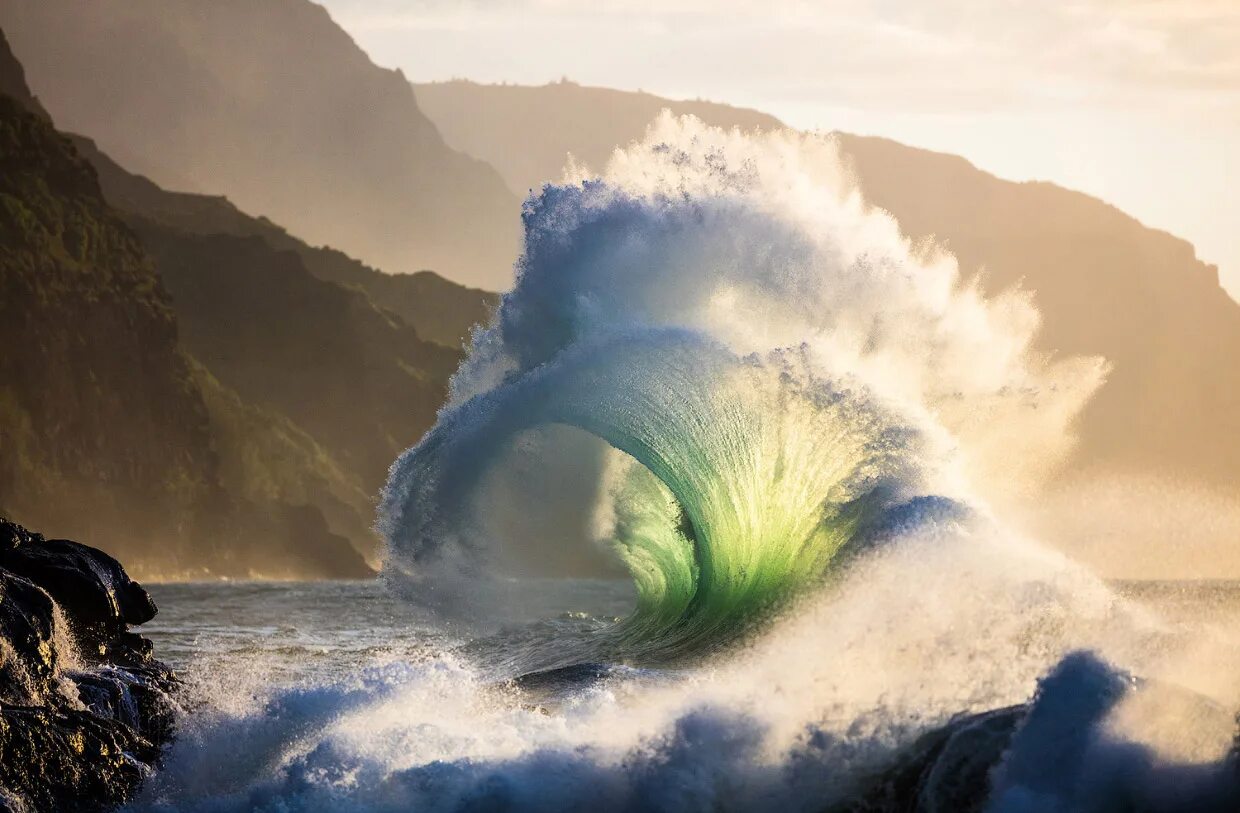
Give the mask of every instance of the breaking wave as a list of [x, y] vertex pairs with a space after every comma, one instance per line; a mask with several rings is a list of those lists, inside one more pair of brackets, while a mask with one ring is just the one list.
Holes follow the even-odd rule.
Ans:
[[393, 465], [379, 512], [389, 586], [451, 618], [505, 618], [514, 573], [552, 571], [571, 546], [608, 552], [628, 569], [638, 595], [631, 615], [618, 623], [582, 616], [517, 629], [308, 687], [219, 692], [183, 725], [177, 746], [135, 807], [140, 810], [575, 811], [923, 810], [1068, 811], [1236, 809], [1236, 761], [1232, 750], [1240, 652], [1227, 630], [1187, 636], [1003, 524], [1003, 506], [1028, 498], [1072, 447], [1071, 421], [1106, 375], [1102, 360], [1049, 358], [1031, 350], [1038, 312], [1019, 290], [986, 300], [947, 254], [903, 240], [893, 219], [864, 205], [826, 137], [725, 132], [666, 115], [602, 171], [546, 187], [525, 204], [526, 251], [492, 324], [477, 332], [436, 426]]
[[[677, 653], [715, 646], [759, 614], [828, 575], [839, 562], [917, 515], [962, 515], [978, 505], [960, 469], [1001, 469], [1009, 486], [1038, 477], [1066, 446], [1070, 419], [1101, 380], [1102, 364], [1095, 360], [1050, 361], [1029, 351], [1037, 313], [1018, 292], [989, 303], [960, 279], [952, 258], [912, 248], [885, 214], [867, 210], [841, 171], [830, 141], [786, 134], [751, 138], [669, 118], [661, 119], [645, 142], [617, 155], [602, 178], [546, 188], [525, 207], [526, 246], [515, 288], [505, 296], [494, 324], [475, 336], [470, 357], [454, 380], [454, 399], [431, 432], [393, 466], [381, 510], [381, 527], [388, 540], [388, 574], [416, 598], [463, 610], [478, 596], [494, 596], [504, 548], [521, 544], [509, 534], [488, 532], [484, 519], [495, 503], [520, 497], [486, 487], [518, 438], [556, 424], [573, 427], [597, 438], [597, 446], [548, 442], [539, 448], [541, 470], [586, 452], [603, 460], [589, 474], [598, 479], [605, 522], [597, 535], [624, 562], [639, 590], [636, 611], [621, 631], [629, 654], [641, 649]], [[522, 501], [528, 513], [564, 509], [545, 497]]]

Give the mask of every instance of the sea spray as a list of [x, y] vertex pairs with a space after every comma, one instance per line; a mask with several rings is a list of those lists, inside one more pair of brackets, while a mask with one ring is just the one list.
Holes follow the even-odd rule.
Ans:
[[[1056, 556], [996, 531], [931, 522], [911, 536], [894, 537], [856, 563], [832, 589], [816, 594], [741, 651], [696, 667], [647, 674], [621, 670], [601, 682], [583, 682], [552, 707], [505, 684], [504, 675], [448, 652], [353, 669], [314, 687], [274, 687], [247, 703], [233, 697], [227, 710], [188, 719], [163, 771], [151, 778], [137, 811], [442, 811], [825, 810], [854, 801], [922, 736], [961, 715], [1025, 703], [1038, 692], [1038, 679], [1076, 650], [1093, 650], [1097, 666], [1050, 682], [1048, 715], [1071, 714], [1071, 698], [1088, 691], [1119, 658], [1131, 674], [1154, 674], [1163, 655], [1182, 657], [1185, 650], [1101, 584]], [[1048, 809], [1109, 810], [1107, 803], [1077, 804], [1095, 791], [1129, 802], [1190, 793], [1184, 802], [1147, 808], [1189, 811], [1200, 798], [1226, 798], [1229, 783], [1224, 754], [1169, 760], [1120, 733], [1093, 711], [1073, 730], [1093, 765], [1117, 768], [1079, 782], [1040, 788]], [[1056, 747], [1035, 728], [1016, 742], [1036, 761], [1038, 749]], [[496, 648], [522, 646], [520, 637], [493, 640]], [[1020, 777], [1013, 775], [1008, 798], [1020, 798]], [[1142, 778], [1154, 767], [1161, 785], [1153, 788]], [[941, 778], [946, 792], [961, 778], [949, 772]], [[988, 794], [985, 776], [971, 790], [975, 797]], [[1212, 715], [1228, 723], [1229, 711], [1216, 707]]]
[[[515, 540], [487, 522], [488, 504], [521, 504], [521, 477], [496, 476], [531, 432], [544, 435], [526, 450], [550, 468], [583, 451], [599, 458], [572, 470], [597, 477], [594, 502], [578, 506], [521, 505], [527, 511], [576, 509], [627, 565], [639, 590], [635, 614], [617, 627], [574, 617], [498, 633], [461, 649], [371, 667], [312, 688], [277, 688], [248, 704], [194, 719], [135, 808], [186, 811], [715, 811], [871, 809], [1150, 810], [1236, 809], [1236, 772], [1226, 742], [1238, 661], [1235, 637], [1187, 635], [1130, 604], [1089, 573], [1010, 530], [996, 508], [1043, 482], [1072, 443], [1071, 422], [1105, 373], [1098, 359], [1050, 359], [1030, 351], [1038, 314], [1020, 291], [986, 301], [943, 253], [906, 243], [892, 219], [861, 204], [827, 139], [787, 134], [748, 136], [663, 117], [643, 141], [617, 154], [602, 175], [544, 189], [525, 205], [526, 245], [518, 280], [489, 327], [477, 333], [436, 427], [393, 466], [379, 521], [388, 542], [388, 584], [417, 601], [470, 615], [508, 583], [496, 570]], [[672, 666], [578, 669], [587, 678], [550, 701], [522, 688], [521, 664], [573, 664], [583, 636], [607, 639], [613, 656]], [[943, 733], [979, 770], [939, 763], [897, 786], [905, 795], [883, 808], [884, 785], [924, 740]], [[1176, 732], [1176, 749], [1159, 748], [1160, 680], [1197, 688], [1193, 730]], [[1043, 754], [1066, 742], [1083, 763], [1061, 782], [1037, 769]], [[768, 617], [762, 634], [736, 639], [754, 613]], [[247, 752], [251, 739], [262, 760], [217, 759]], [[1006, 765], [992, 789], [989, 768]]]
[[[415, 599], [460, 612], [477, 610], [495, 596], [503, 550], [521, 542], [485, 526], [489, 507], [507, 498], [484, 487], [518, 435], [554, 425], [572, 426], [597, 438], [603, 455], [633, 461], [619, 484], [598, 496], [615, 504], [605, 541], [628, 567], [639, 590], [636, 612], [622, 633], [630, 656], [641, 650], [680, 654], [724, 641], [755, 616], [821, 579], [841, 557], [867, 545], [892, 511], [907, 517], [909, 501], [936, 497], [975, 507], [983, 505], [968, 476], [1002, 469], [1001, 487], [1013, 490], [1041, 475], [1071, 441], [1067, 423], [1102, 379], [1098, 360], [1049, 360], [1029, 352], [1037, 314], [1019, 292], [988, 302], [961, 280], [951, 257], [912, 249], [887, 215], [866, 209], [844, 175], [829, 139], [793, 135], [743, 136], [664, 116], [641, 144], [617, 154], [602, 177], [542, 189], [525, 206], [526, 243], [514, 290], [505, 296], [493, 325], [475, 336], [469, 357], [453, 380], [453, 399], [432, 431], [392, 467], [379, 524], [388, 541], [387, 575]], [[549, 442], [540, 452], [548, 470], [582, 450]], [[552, 500], [525, 505], [528, 512], [563, 510]]]

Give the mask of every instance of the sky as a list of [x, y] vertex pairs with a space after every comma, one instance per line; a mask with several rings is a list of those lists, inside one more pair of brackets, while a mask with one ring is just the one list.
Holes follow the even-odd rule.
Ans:
[[399, 68], [414, 82], [462, 78], [478, 81], [540, 84], [566, 77], [582, 84], [646, 91], [674, 98], [702, 98], [761, 109], [796, 127], [887, 136], [908, 144], [962, 155], [987, 171], [1012, 180], [1044, 179], [1103, 198], [1144, 222], [1192, 241], [1201, 260], [1218, 265], [1223, 286], [1240, 298], [1240, 0], [763, 0], [615, 0], [319, 0], [380, 66]]

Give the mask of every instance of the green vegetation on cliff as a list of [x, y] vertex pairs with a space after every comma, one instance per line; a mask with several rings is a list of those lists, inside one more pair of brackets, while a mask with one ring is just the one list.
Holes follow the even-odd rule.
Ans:
[[489, 165], [451, 149], [418, 107], [412, 87], [400, 72], [377, 67], [321, 6], [308, 0], [90, 0], [0, 0], [0, 18], [33, 88], [61, 128], [89, 135], [122, 164], [169, 188], [226, 194], [245, 211], [266, 214], [298, 235], [328, 243], [392, 273], [430, 268], [475, 285], [495, 286], [510, 279], [520, 237], [519, 202]]
[[309, 246], [267, 219], [248, 216], [223, 197], [170, 192], [120, 166], [86, 137], [59, 134], [26, 85], [22, 67], [0, 40], [0, 86], [16, 96], [4, 110], [4, 218], [0, 241], [3, 267], [6, 351], [0, 393], [0, 508], [60, 533], [81, 535], [134, 562], [142, 575], [164, 577], [222, 575], [359, 576], [377, 563], [376, 539], [370, 529], [373, 501], [391, 461], [431, 425], [472, 324], [487, 319], [496, 297], [427, 272], [390, 277], [334, 249]]
[[92, 169], [44, 117], [28, 111], [12, 97], [0, 95], [0, 347], [0, 450], [0, 503], [6, 511], [59, 533], [87, 535], [104, 544], [154, 550], [168, 537], [181, 538], [213, 496], [217, 466], [206, 411], [187, 362], [179, 350], [175, 317], [167, 294], [136, 236], [104, 201]]
[[[201, 364], [193, 362], [193, 370], [204, 397], [220, 461], [219, 475], [222, 486], [230, 493], [256, 505], [314, 506], [321, 512], [329, 528], [365, 547], [373, 510], [372, 498], [356, 474], [345, 469], [306, 432], [273, 409], [246, 403], [239, 395], [222, 384]], [[293, 567], [276, 560], [262, 569], [265, 574], [296, 573], [296, 560]]]
[[147, 223], [136, 223], [137, 228], [173, 298], [182, 333], [182, 345], [218, 379], [249, 403], [276, 410], [310, 434], [349, 470], [358, 474], [369, 493], [378, 491], [389, 464], [433, 423], [436, 411], [445, 398], [447, 379], [461, 358], [459, 352], [418, 338], [416, 332], [390, 313], [377, 309], [365, 295], [311, 276], [296, 253], [273, 249], [260, 238], [223, 235], [191, 235]]
[[495, 294], [452, 282], [429, 270], [408, 274], [385, 274], [331, 247], [314, 247], [298, 239], [270, 220], [245, 214], [224, 197], [175, 192], [163, 189], [147, 178], [129, 172], [103, 153], [91, 139], [72, 135], [78, 150], [95, 166], [106, 199], [131, 221], [190, 235], [229, 235], [239, 237], [261, 237], [272, 249], [294, 251], [309, 272], [320, 279], [363, 291], [376, 306], [391, 312], [415, 329], [420, 337], [459, 350], [473, 325], [486, 322], [499, 299]]
[[18, 95], [0, 95], [0, 347], [0, 510], [61, 535], [78, 535], [135, 562], [135, 571], [154, 577], [215, 575], [360, 576], [369, 572], [355, 546], [370, 553], [367, 499], [353, 475], [343, 473], [313, 441], [284, 418], [244, 404], [183, 352], [175, 305], [142, 240], [104, 198], [94, 169], [53, 125], [24, 88], [20, 68], [0, 43], [0, 84]]
[[[487, 319], [495, 296], [452, 283], [432, 273], [387, 276], [335, 250], [308, 246], [269, 221], [245, 215], [224, 198], [165, 191], [147, 179], [125, 171], [86, 138], [73, 137], [79, 149], [98, 170], [104, 193], [140, 237], [169, 289], [181, 328], [182, 344], [232, 399], [211, 399], [212, 387], [204, 385], [210, 407], [235, 402], [236, 410], [211, 413], [217, 434], [227, 425], [234, 440], [220, 451], [225, 484], [254, 500], [256, 478], [293, 482], [309, 475], [318, 485], [279, 490], [284, 501], [304, 499], [321, 510], [333, 531], [347, 537], [367, 556], [374, 554], [374, 540], [368, 529], [372, 501], [392, 460], [431, 426], [471, 324]], [[305, 475], [295, 470], [294, 458], [317, 474]], [[437, 341], [423, 339], [424, 326]], [[245, 421], [223, 419], [245, 414]], [[257, 434], [247, 441], [243, 429]]]

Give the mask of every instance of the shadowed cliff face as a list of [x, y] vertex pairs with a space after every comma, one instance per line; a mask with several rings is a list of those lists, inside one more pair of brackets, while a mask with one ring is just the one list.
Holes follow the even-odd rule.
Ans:
[[[1112, 373], [1078, 425], [1081, 443], [1069, 465], [1072, 473], [1135, 472], [1204, 483], [1236, 496], [1240, 474], [1240, 320], [1240, 307], [1218, 286], [1216, 269], [1198, 261], [1189, 243], [1143, 225], [1102, 201], [1046, 183], [1013, 183], [989, 175], [960, 158], [912, 148], [888, 140], [838, 134], [840, 147], [868, 201], [894, 214], [905, 234], [916, 242], [932, 238], [957, 256], [965, 275], [979, 274], [984, 289], [992, 294], [1019, 284], [1033, 292], [1043, 320], [1038, 346], [1065, 354], [1102, 355], [1112, 363]], [[659, 109], [698, 115], [713, 125], [766, 129], [782, 126], [778, 120], [748, 110], [561, 83], [539, 87], [488, 86], [465, 82], [417, 85], [419, 101], [451, 145], [494, 163], [511, 185], [522, 189], [557, 179], [569, 152], [597, 170], [616, 147], [638, 137]]]
[[260, 238], [274, 251], [296, 252], [307, 271], [322, 280], [363, 291], [377, 307], [394, 314], [417, 331], [418, 336], [451, 348], [460, 348], [474, 325], [487, 322], [499, 297], [493, 293], [456, 284], [429, 270], [408, 274], [388, 274], [367, 265], [334, 248], [309, 246], [266, 218], [255, 218], [241, 211], [224, 197], [166, 191], [145, 177], [131, 173], [103, 153], [92, 140], [79, 136], [71, 136], [79, 152], [95, 167], [106, 199], [132, 223], [172, 233]]
[[[104, 193], [140, 237], [169, 289], [181, 328], [182, 344], [195, 358], [220, 456], [222, 480], [227, 490], [258, 502], [273, 499], [319, 507], [333, 530], [348, 537], [359, 550], [373, 552], [374, 541], [369, 529], [373, 498], [392, 459], [430, 426], [460, 356], [458, 348], [474, 322], [487, 319], [490, 294], [456, 285], [434, 274], [386, 275], [332, 249], [311, 248], [268, 220], [249, 217], [222, 198], [166, 191], [117, 165], [88, 139], [73, 137], [80, 152], [97, 168]], [[440, 343], [422, 339], [424, 325]]]
[[[36, 106], [33, 113], [17, 102], [33, 103], [15, 60], [0, 47], [0, 83], [18, 94], [0, 98], [0, 344], [0, 508], [59, 533], [83, 535], [135, 562], [141, 571], [162, 576], [187, 574], [364, 575], [369, 572], [348, 539], [333, 532], [324, 512], [364, 550], [368, 545], [369, 502], [360, 486], [335, 473], [314, 442], [279, 417], [241, 403], [183, 353], [173, 303], [141, 240], [103, 198], [94, 170]], [[322, 465], [304, 466], [292, 484], [285, 468], [311, 459]]]
[[0, 343], [6, 349], [0, 356], [0, 501], [5, 509], [65, 533], [84, 533], [103, 525], [109, 545], [120, 543], [118, 516], [130, 519], [125, 544], [140, 551], [164, 534], [178, 536], [211, 499], [217, 467], [204, 405], [177, 342], [176, 323], [168, 296], [136, 237], [104, 202], [92, 170], [45, 119], [25, 111], [12, 97], [0, 97]]
[[61, 128], [90, 135], [122, 164], [172, 188], [229, 195], [243, 210], [268, 215], [295, 233], [328, 243], [393, 273], [431, 268], [461, 281], [493, 287], [508, 282], [517, 251], [520, 207], [499, 176], [487, 165], [449, 149], [416, 104], [411, 86], [400, 73], [377, 68], [320, 7], [306, 0], [198, 2], [194, 0], [106, 0], [84, 4], [69, 0], [2, 0], [0, 18], [35, 90]]
[[[87, 533], [147, 574], [169, 577], [213, 574], [287, 576], [357, 576], [369, 573], [358, 553], [373, 557], [372, 500], [392, 459], [431, 424], [472, 323], [487, 318], [492, 296], [427, 273], [390, 277], [333, 249], [310, 247], [268, 220], [248, 216], [222, 197], [166, 192], [148, 179], [127, 172], [85, 137], [59, 135], [26, 86], [20, 63], [0, 47], [0, 81], [35, 112], [7, 109], [21, 133], [38, 137], [29, 149], [9, 149], [12, 227], [3, 246], [15, 315], [5, 325], [41, 338], [5, 358], [11, 369], [4, 392], [5, 465], [0, 505], [59, 532]], [[91, 215], [107, 225], [107, 241], [95, 238], [103, 227], [75, 225], [71, 196], [89, 197]], [[439, 343], [424, 340], [407, 320], [423, 320]], [[62, 254], [74, 257], [76, 276], [69, 279]], [[66, 279], [58, 283], [41, 269], [46, 264]], [[160, 329], [142, 328], [147, 315]], [[109, 307], [123, 314], [107, 321]]]
[[295, 252], [274, 250], [259, 238], [189, 235], [141, 223], [137, 227], [173, 297], [186, 349], [223, 383], [251, 403], [273, 407], [315, 437], [345, 468], [359, 473], [367, 493], [377, 493], [390, 462], [428, 428], [446, 395], [446, 381], [459, 360], [459, 352], [422, 340], [403, 322], [376, 309], [365, 295], [313, 277]]
[[10, 96], [28, 111], [46, 119], [50, 118], [38, 100], [30, 91], [26, 81], [24, 69], [14, 56], [3, 32], [0, 30], [0, 94]]

